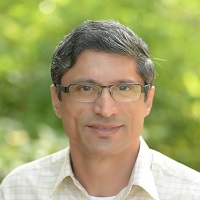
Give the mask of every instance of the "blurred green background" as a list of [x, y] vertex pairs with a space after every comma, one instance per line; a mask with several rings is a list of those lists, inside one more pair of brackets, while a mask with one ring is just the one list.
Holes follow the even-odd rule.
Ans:
[[158, 74], [156, 81], [156, 94], [151, 115], [147, 118], [143, 134], [151, 148], [155, 149], [195, 169], [200, 172], [200, 44], [200, 0], [194, 0], [79, 0], [36, 0], [32, 1], [22, 0], [0, 1], [0, 129], [0, 180], [15, 167], [21, 164], [52, 153], [65, 147], [68, 143], [60, 121], [55, 115], [51, 106], [49, 87], [51, 83], [50, 74], [50, 68], [51, 58], [56, 46], [64, 36], [79, 24], [88, 19], [115, 19], [128, 26], [147, 42]]

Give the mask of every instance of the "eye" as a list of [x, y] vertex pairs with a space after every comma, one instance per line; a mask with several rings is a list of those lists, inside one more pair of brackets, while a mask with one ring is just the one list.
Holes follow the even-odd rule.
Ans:
[[117, 90], [122, 91], [127, 91], [131, 90], [131, 87], [127, 85], [118, 85], [117, 88]]
[[85, 91], [89, 91], [93, 88], [92, 87], [87, 85], [83, 85], [82, 87], [81, 85], [81, 90]]
[[74, 91], [79, 92], [90, 92], [99, 91], [99, 86], [95, 85], [90, 84], [92, 85], [80, 85], [76, 84], [78, 85], [74, 85]]

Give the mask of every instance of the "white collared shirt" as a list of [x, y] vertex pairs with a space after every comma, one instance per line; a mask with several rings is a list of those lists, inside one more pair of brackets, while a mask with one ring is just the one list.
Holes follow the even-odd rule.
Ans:
[[[156, 151], [149, 149], [144, 140], [141, 138], [139, 153], [128, 184], [125, 188], [121, 190], [114, 200], [173, 200], [200, 200], [200, 173], [189, 168], [171, 159]], [[65, 200], [90, 200], [91, 198], [87, 192], [74, 176], [70, 162], [69, 146], [68, 148], [43, 158], [21, 166], [14, 170], [5, 178], [0, 187], [0, 199], [3, 200]]]

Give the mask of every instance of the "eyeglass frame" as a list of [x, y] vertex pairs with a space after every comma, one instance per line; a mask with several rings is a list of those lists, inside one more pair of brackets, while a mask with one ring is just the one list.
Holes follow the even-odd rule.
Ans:
[[[99, 97], [101, 96], [102, 92], [102, 91], [104, 88], [108, 88], [109, 90], [110, 95], [114, 101], [121, 103], [127, 103], [134, 102], [138, 101], [140, 99], [141, 95], [140, 96], [136, 101], [124, 102], [120, 102], [114, 99], [113, 95], [111, 94], [110, 87], [115, 86], [122, 84], [123, 86], [123, 83], [116, 84], [106, 85], [93, 84], [89, 83], [91, 84], [81, 83], [72, 83], [66, 86], [64, 86], [60, 84], [57, 84], [53, 85], [57, 88], [57, 92], [61, 92], [61, 91], [65, 93], [69, 93], [70, 99], [76, 102], [80, 102], [82, 101], [77, 101], [71, 98], [69, 89], [71, 85], [80, 85], [84, 86], [84, 84], [87, 85], [95, 85], [100, 87], [101, 88], [100, 92], [97, 97], [95, 101], [87, 102], [81, 102], [84, 103], [92, 103], [96, 102]], [[145, 93], [146, 95], [146, 99], [147, 97], [148, 91], [149, 91], [151, 87], [150, 84], [148, 84], [144, 85], [144, 86], [138, 83], [124, 83], [126, 85], [139, 85], [141, 87], [141, 91], [140, 94], [142, 93]], [[56, 93], [58, 94], [58, 97], [61, 101], [61, 95], [60, 93]]]

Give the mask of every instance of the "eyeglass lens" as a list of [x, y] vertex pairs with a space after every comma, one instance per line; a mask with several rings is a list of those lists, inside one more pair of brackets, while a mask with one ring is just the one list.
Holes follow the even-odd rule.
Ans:
[[95, 102], [101, 94], [102, 90], [106, 87], [109, 88], [110, 93], [113, 99], [118, 102], [129, 102], [136, 101], [140, 98], [141, 92], [141, 86], [138, 84], [121, 84], [108, 86], [92, 85], [85, 85], [73, 84], [69, 86], [69, 93], [72, 100], [79, 102]]

